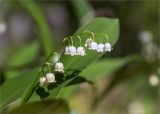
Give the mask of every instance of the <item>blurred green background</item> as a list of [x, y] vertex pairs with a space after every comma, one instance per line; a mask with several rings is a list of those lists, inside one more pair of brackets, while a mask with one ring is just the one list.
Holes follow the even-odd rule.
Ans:
[[[68, 98], [71, 110], [71, 114], [90, 114], [90, 109], [94, 110], [93, 113], [98, 114], [156, 114], [160, 113], [160, 91], [159, 87], [160, 79], [160, 38], [159, 34], [160, 28], [159, 29], [160, 21], [159, 19], [160, 15], [160, 6], [158, 0], [91, 0], [35, 0], [0, 0], [0, 65], [1, 81], [0, 85], [3, 85], [6, 80], [9, 80], [19, 75], [28, 71], [38, 65], [42, 60], [46, 56], [52, 51], [62, 52], [65, 45], [62, 41], [64, 37], [73, 33], [81, 26], [85, 24], [95, 17], [101, 17], [118, 18], [120, 23], [120, 33], [119, 40], [113, 48], [114, 50], [110, 53], [104, 54], [100, 61], [88, 67], [86, 71], [85, 70], [80, 74], [85, 77], [88, 71], [93, 71], [87, 78], [92, 76], [92, 80], [95, 84], [82, 83], [73, 93], [71, 98]], [[106, 64], [110, 66], [107, 70]]]

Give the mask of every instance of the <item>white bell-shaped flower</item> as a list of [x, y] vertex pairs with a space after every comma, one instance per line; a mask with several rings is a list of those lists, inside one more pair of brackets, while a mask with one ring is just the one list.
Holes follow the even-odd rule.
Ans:
[[47, 73], [46, 76], [47, 82], [51, 83], [56, 82], [55, 79], [55, 75], [52, 73]]
[[90, 45], [93, 40], [90, 38], [89, 37], [86, 41], [86, 42], [84, 46], [86, 47], [90, 47]]
[[97, 48], [97, 52], [103, 52], [104, 50], [104, 44], [98, 44]]
[[77, 50], [77, 55], [81, 55], [82, 56], [86, 55], [84, 47], [78, 47]]
[[91, 50], [97, 50], [97, 43], [94, 41], [92, 41], [89, 48]]
[[46, 77], [41, 77], [39, 80], [40, 86], [43, 86], [47, 81]]
[[64, 72], [64, 67], [63, 63], [62, 63], [59, 62], [55, 64], [55, 71], [62, 72]]
[[76, 55], [76, 48], [73, 46], [69, 46], [68, 50], [69, 50], [70, 55], [72, 56]]
[[69, 52], [69, 47], [67, 47], [69, 46], [65, 47], [65, 55], [71, 54]]
[[104, 51], [105, 51], [108, 52], [106, 51], [110, 52], [112, 49], [112, 48], [110, 43], [105, 43], [104, 47]]

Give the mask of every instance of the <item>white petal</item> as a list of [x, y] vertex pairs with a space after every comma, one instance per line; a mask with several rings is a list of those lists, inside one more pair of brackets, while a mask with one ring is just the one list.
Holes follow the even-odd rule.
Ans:
[[53, 62], [54, 64], [58, 62], [59, 60], [59, 56], [57, 54], [55, 57], [54, 55]]
[[69, 48], [69, 52], [71, 55], [72, 56], [76, 55], [76, 48], [74, 46], [70, 46]]
[[52, 73], [47, 73], [46, 76], [47, 80], [49, 83], [54, 82], [55, 82], [55, 75]]
[[97, 43], [95, 42], [91, 42], [89, 49], [94, 50], [98, 49], [97, 48]]
[[104, 44], [98, 44], [97, 48], [97, 52], [103, 52], [104, 48]]
[[110, 43], [105, 43], [105, 45], [104, 50], [110, 52], [112, 50], [111, 45]]
[[55, 64], [55, 71], [62, 72], [64, 72], [64, 67], [63, 63], [62, 63], [59, 62]]
[[39, 80], [41, 86], [43, 86], [46, 81], [46, 78], [45, 77], [41, 77]]
[[70, 54], [69, 51], [69, 47], [66, 47], [65, 50], [65, 55]]

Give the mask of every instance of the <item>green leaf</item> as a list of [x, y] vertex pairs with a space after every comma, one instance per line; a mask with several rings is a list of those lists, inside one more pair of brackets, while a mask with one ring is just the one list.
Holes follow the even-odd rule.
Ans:
[[67, 103], [63, 100], [41, 100], [43, 101], [39, 101], [26, 104], [20, 106], [12, 110], [9, 114], [13, 114], [22, 113], [20, 114], [26, 113], [24, 114], [28, 113], [41, 114], [48, 114], [46, 113], [55, 114], [69, 114], [69, 108]]
[[47, 57], [49, 54], [50, 53], [51, 53], [53, 49], [53, 46], [52, 35], [46, 20], [46, 18], [43, 12], [39, 6], [33, 1], [35, 0], [30, 0], [23, 2], [25, 1], [19, 0], [18, 0], [21, 5], [27, 10], [32, 17], [33, 19], [36, 23], [38, 27], [41, 38], [41, 42], [43, 46], [44, 51]]
[[[97, 62], [90, 65], [79, 74], [80, 77], [79, 78], [83, 77], [87, 80], [84, 80], [84, 82], [90, 81], [92, 82], [96, 82], [97, 80], [98, 79], [103, 77], [109, 74], [111, 74], [118, 70], [120, 68], [124, 65], [130, 61], [130, 58], [117, 58], [115, 59], [108, 59], [97, 61]], [[68, 86], [62, 89], [64, 90], [60, 92], [62, 93], [60, 94], [61, 98], [70, 99], [70, 98], [73, 94], [79, 87], [79, 85], [70, 85], [72, 86]], [[75, 83], [79, 84], [80, 82], [75, 82], [75, 80], [73, 80], [73, 83]], [[80, 79], [78, 80], [80, 81]]]
[[[119, 30], [119, 24], [117, 19], [99, 18], [95, 18], [97, 19], [94, 19], [86, 25], [80, 28], [77, 32], [77, 33], [81, 33], [87, 30], [92, 31], [90, 32], [102, 33], [107, 34], [109, 38], [109, 41], [112, 45], [113, 46], [116, 42], [118, 40]], [[100, 58], [104, 53], [97, 53], [93, 51], [87, 50], [86, 49], [87, 55], [82, 57], [83, 56], [75, 56], [73, 57], [66, 55], [63, 54], [61, 60], [65, 67], [65, 70], [78, 70], [80, 71], [85, 68], [92, 63]], [[75, 38], [74, 39], [74, 46], [78, 47], [79, 45], [79, 39]], [[62, 86], [60, 90], [62, 91], [57, 91], [56, 95], [57, 94], [59, 94], [59, 97], [61, 97], [59, 92], [63, 93], [63, 88], [66, 86]], [[83, 36], [82, 39], [83, 44], [85, 44], [85, 42], [88, 37], [89, 36]], [[102, 38], [100, 36], [96, 36], [95, 39], [95, 41], [99, 42]]]
[[75, 79], [78, 75], [76, 74], [78, 73], [75, 74], [70, 78], [64, 81], [61, 85], [56, 88], [52, 90], [50, 90], [50, 96], [47, 98], [61, 98], [61, 94], [65, 86]]
[[28, 85], [36, 78], [37, 70], [38, 69], [35, 69], [31, 71], [21, 75], [11, 79], [7, 80], [0, 88], [1, 93], [0, 102], [0, 107], [6, 106], [7, 105], [13, 101], [14, 101], [20, 97]]
[[74, 12], [77, 18], [81, 24], [85, 24], [85, 23], [90, 21], [94, 16], [94, 13], [93, 8], [89, 2], [88, 0], [75, 0], [77, 1], [74, 0], [69, 1], [71, 2], [73, 9]]
[[[95, 19], [94, 19], [86, 25], [80, 28], [77, 32], [77, 33], [81, 33], [87, 30], [88, 30], [92, 32], [98, 33], [102, 33], [107, 34], [109, 38], [109, 41], [113, 47], [114, 45], [118, 39], [119, 33], [119, 23], [117, 19], [101, 18], [97, 18]], [[90, 64], [100, 58], [104, 53], [98, 53], [94, 51], [86, 50], [87, 55], [85, 56], [77, 56], [71, 57], [73, 56], [65, 55], [63, 53], [61, 60], [65, 67], [65, 70], [72, 69], [81, 70], [85, 68]], [[106, 39], [101, 36], [95, 36], [95, 41], [100, 42], [101, 39], [105, 40], [104, 41], [105, 44], [106, 40]], [[78, 47], [79, 45], [79, 40], [78, 38], [74, 38], [74, 46]], [[82, 43], [84, 46], [86, 39], [90, 36], [84, 35], [84, 36], [80, 38], [82, 38]]]
[[[61, 58], [61, 62], [64, 64], [66, 72], [65, 74], [66, 76], [64, 77], [70, 77], [70, 78], [62, 82], [56, 87], [51, 90], [50, 91], [49, 99], [50, 98], [60, 98], [61, 96], [61, 94], [65, 86], [73, 80], [78, 74], [79, 73], [72, 75], [74, 72], [72, 71], [80, 71], [85, 68], [92, 63], [101, 57], [104, 53], [97, 53], [93, 51], [85, 50], [87, 51], [87, 55], [82, 57], [78, 56], [70, 57], [72, 56], [65, 55], [63, 54]], [[119, 32], [119, 24], [117, 19], [99, 18], [93, 20], [92, 21], [78, 30], [77, 33], [79, 32], [80, 33], [85, 31], [88, 30], [92, 32], [104, 33], [108, 35], [109, 39], [109, 41], [112, 45], [113, 46], [116, 42], [118, 38]], [[79, 40], [76, 38], [74, 38], [74, 46], [78, 47], [79, 45]], [[84, 35], [82, 39], [82, 43], [84, 44], [86, 40], [89, 36], [88, 35]], [[95, 39], [98, 43], [102, 38], [100, 36], [96, 36]], [[32, 86], [27, 90], [32, 91], [33, 91], [33, 86]], [[25, 97], [24, 96], [25, 100], [26, 95], [24, 95]], [[37, 78], [35, 81], [32, 82], [36, 82]], [[32, 95], [28, 95], [26, 96], [30, 96]], [[67, 72], [67, 76], [66, 74]], [[34, 83], [33, 85], [35, 85]], [[33, 94], [32, 92], [31, 94]], [[35, 97], [34, 98], [35, 100]]]
[[18, 50], [9, 58], [7, 66], [8, 65], [10, 67], [20, 67], [24, 65], [28, 64], [34, 61], [36, 58], [38, 54], [39, 48], [40, 46], [38, 41], [35, 41], [30, 44], [26, 46], [25, 47]]
[[86, 79], [90, 81], [94, 81], [94, 83], [97, 79], [102, 77], [103, 76], [107, 76], [105, 75], [113, 73], [117, 70], [130, 61], [130, 59], [128, 58], [117, 58], [115, 59], [109, 59], [101, 60], [97, 62], [92, 64], [82, 71], [80, 74], [81, 77], [85, 77]]

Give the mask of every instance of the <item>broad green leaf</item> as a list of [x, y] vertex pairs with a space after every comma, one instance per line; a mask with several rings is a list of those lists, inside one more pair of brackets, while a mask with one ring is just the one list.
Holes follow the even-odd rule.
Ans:
[[117, 58], [115, 59], [109, 59], [101, 60], [97, 62], [92, 64], [85, 69], [80, 73], [80, 76], [84, 77], [88, 80], [91, 81], [95, 81], [99, 78], [103, 76], [107, 76], [105, 75], [113, 73], [117, 70], [127, 63], [129, 63], [127, 62], [131, 59], [127, 58]]
[[22, 113], [20, 114], [26, 113], [24, 114], [28, 113], [41, 114], [50, 114], [48, 113], [53, 114], [69, 114], [70, 111], [69, 110], [68, 104], [63, 100], [41, 100], [43, 101], [39, 101], [25, 104], [18, 107], [12, 110], [9, 114], [13, 114]]
[[[108, 35], [109, 39], [109, 41], [112, 45], [113, 46], [116, 42], [118, 38], [119, 32], [119, 24], [117, 19], [99, 18], [95, 19], [94, 19], [86, 25], [80, 28], [77, 32], [77, 33], [81, 33], [87, 30], [97, 33], [103, 33]], [[86, 49], [87, 55], [82, 57], [80, 56], [75, 56], [73, 57], [66, 55], [63, 54], [61, 60], [65, 67], [65, 70], [78, 70], [80, 71], [85, 68], [92, 63], [101, 57], [104, 53], [97, 53], [93, 51], [87, 50]], [[75, 38], [74, 39], [74, 46], [78, 47], [79, 45], [79, 39]], [[85, 44], [86, 39], [90, 36], [82, 36], [81, 35], [83, 44]], [[97, 36], [95, 36], [95, 41], [100, 42], [102, 38], [103, 37]], [[62, 91], [58, 91], [58, 94], [60, 94], [59, 92], [63, 93], [63, 88], [65, 87], [64, 85], [62, 89], [59, 89]], [[104, 41], [106, 41], [105, 39]]]
[[61, 93], [66, 85], [68, 84], [77, 77], [77, 74], [75, 75], [71, 78], [63, 82], [61, 85], [54, 89], [50, 91], [50, 96], [47, 98], [60, 98], [61, 97]]
[[[119, 31], [119, 24], [117, 19], [101, 18], [98, 18], [94, 19], [86, 25], [80, 28], [77, 32], [77, 33], [81, 33], [87, 30], [92, 31], [90, 32], [101, 33], [107, 34], [109, 38], [109, 42], [114, 46], [114, 45], [118, 39]], [[87, 49], [86, 51], [87, 55], [85, 56], [74, 56], [74, 57], [67, 55], [63, 55], [61, 59], [61, 60], [64, 64], [65, 68], [65, 70], [72, 69], [81, 70], [85, 68], [90, 64], [100, 58], [104, 53], [98, 53], [94, 51], [91, 51]], [[105, 44], [106, 40], [105, 37], [99, 36], [95, 36], [95, 41], [97, 41], [99, 43], [101, 39], [104, 41]], [[82, 38], [82, 43], [84, 46], [86, 39], [90, 36], [85, 35], [80, 37]], [[77, 48], [79, 45], [79, 40], [78, 38], [74, 38], [74, 44]]]
[[19, 67], [30, 63], [34, 61], [36, 58], [38, 54], [38, 51], [40, 46], [38, 41], [36, 41], [32, 42], [31, 44], [29, 44], [23, 48], [20, 49], [16, 52], [9, 58], [8, 63], [7, 65], [11, 67]]
[[[84, 77], [86, 80], [85, 82], [89, 81], [94, 82], [98, 81], [96, 80], [103, 77], [107, 75], [107, 74], [111, 74], [118, 70], [120, 68], [124, 65], [130, 61], [130, 59], [128, 58], [117, 58], [115, 59], [108, 59], [97, 61], [97, 62], [90, 65], [79, 74], [80, 77]], [[66, 99], [70, 98], [73, 93], [79, 88], [79, 85], [72, 85], [70, 86], [66, 86], [61, 93], [61, 98], [66, 98]], [[73, 84], [74, 82], [78, 84], [80, 84], [74, 81], [76, 80], [73, 80]]]
[[0, 96], [1, 94], [0, 101], [0, 107], [6, 106], [6, 105], [19, 98], [22, 94], [28, 85], [36, 78], [37, 70], [38, 69], [33, 69], [35, 70], [29, 71], [31, 72], [27, 71], [28, 73], [23, 74], [14, 78], [7, 80], [0, 88], [0, 93], [1, 91]]
[[[81, 33], [87, 30], [91, 31], [92, 32], [104, 33], [108, 35], [109, 39], [109, 41], [112, 45], [113, 46], [116, 42], [118, 38], [119, 32], [119, 24], [117, 19], [99, 18], [92, 20], [91, 22], [84, 26], [80, 28], [77, 32], [77, 33]], [[67, 55], [62, 54], [61, 62], [64, 64], [65, 68], [67, 74], [66, 77], [70, 77], [71, 76], [73, 72], [68, 73], [68, 70], [75, 71], [80, 71], [85, 68], [90, 64], [100, 58], [104, 53], [97, 53], [93, 51], [86, 50], [87, 54], [87, 55], [83, 57], [77, 56], [72, 57]], [[64, 87], [74, 79], [78, 74], [74, 75], [70, 78], [69, 79], [62, 82], [62, 83], [52, 90], [50, 90], [50, 96], [48, 96], [52, 98], [56, 98], [60, 97], [61, 93], [62, 92]], [[95, 36], [95, 41], [99, 42], [102, 39], [104, 39], [104, 44], [106, 41], [107, 40], [99, 36]], [[86, 40], [89, 36], [90, 35], [85, 35], [80, 37], [82, 37], [83, 46]], [[79, 45], [79, 40], [76, 38], [74, 38], [74, 46], [78, 47]], [[29, 91], [33, 91], [33, 87], [32, 85], [29, 89]], [[35, 81], [32, 82], [35, 82], [36, 82], [37, 78]], [[34, 83], [32, 84], [35, 85]], [[26, 95], [29, 96], [31, 95]], [[27, 99], [29, 98], [24, 98]]]

